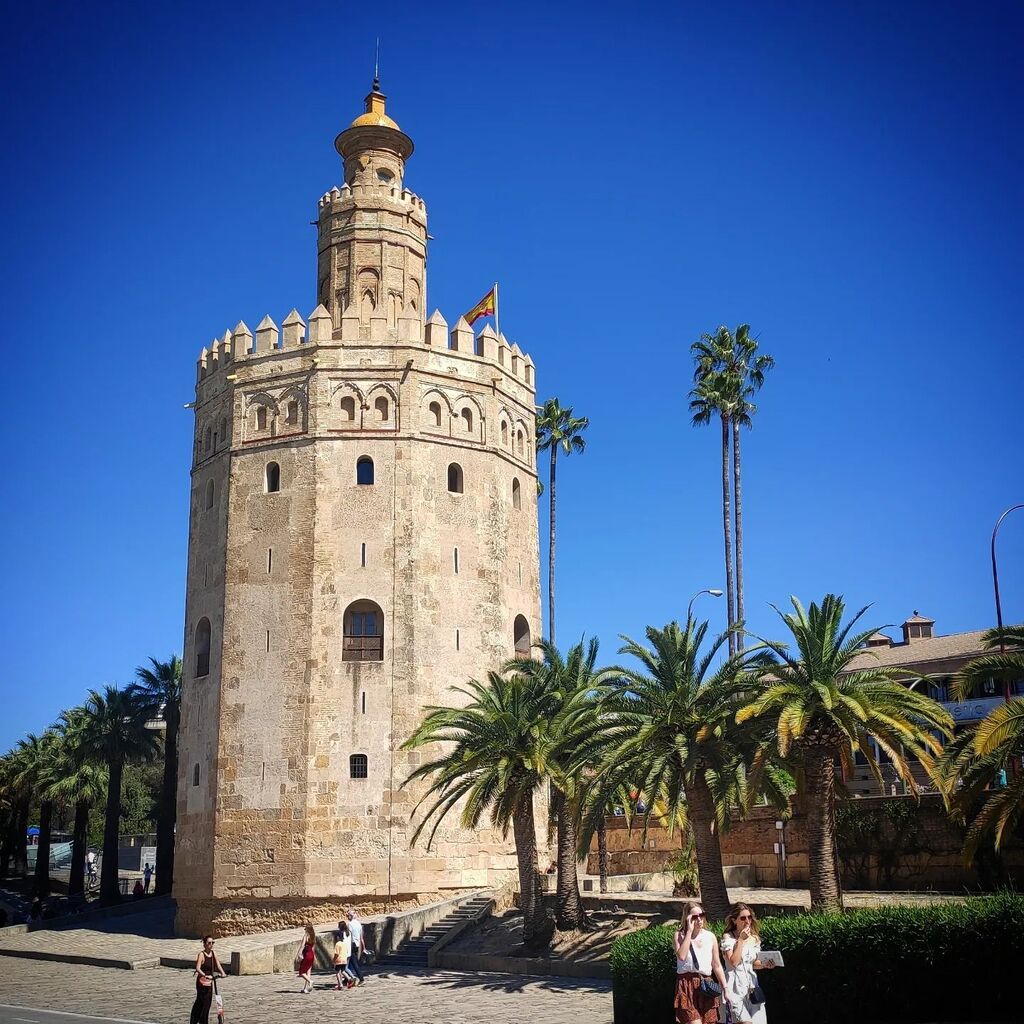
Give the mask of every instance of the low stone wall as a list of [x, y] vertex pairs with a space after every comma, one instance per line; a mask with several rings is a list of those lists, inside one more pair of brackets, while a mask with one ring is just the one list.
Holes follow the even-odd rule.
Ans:
[[[365, 946], [379, 959], [387, 955], [408, 939], [414, 938], [476, 894], [478, 889], [452, 898], [417, 907], [406, 912], [362, 920]], [[246, 974], [287, 973], [294, 970], [294, 960], [302, 937], [298, 936], [257, 948], [232, 952], [230, 974]], [[322, 970], [333, 970], [333, 952], [336, 936], [334, 927], [317, 929], [316, 963]]]
[[587, 961], [581, 962], [544, 958], [532, 958], [477, 954], [442, 952], [436, 957], [435, 966], [439, 969], [456, 971], [483, 972], [518, 975], [610, 979], [610, 968], [607, 961]]

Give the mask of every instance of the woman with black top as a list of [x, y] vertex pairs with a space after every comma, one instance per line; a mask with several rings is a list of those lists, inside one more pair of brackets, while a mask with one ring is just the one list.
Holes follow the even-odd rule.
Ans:
[[209, 1012], [211, 1007], [214, 989], [214, 977], [225, 977], [226, 973], [223, 969], [214, 951], [214, 938], [206, 935], [203, 939], [203, 948], [197, 955], [195, 966], [196, 982], [196, 998], [191, 1011], [190, 1024], [209, 1024]]

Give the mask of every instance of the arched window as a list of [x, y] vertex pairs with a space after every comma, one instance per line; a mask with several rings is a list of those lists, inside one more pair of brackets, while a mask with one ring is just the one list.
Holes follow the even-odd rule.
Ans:
[[343, 661], [383, 661], [383, 614], [379, 606], [372, 601], [362, 600], [349, 605], [344, 614], [344, 623]]
[[354, 754], [350, 756], [350, 778], [355, 779], [366, 779], [368, 776], [368, 757], [364, 754]]
[[195, 676], [198, 678], [208, 676], [210, 668], [211, 634], [211, 625], [208, 618], [202, 617], [196, 627], [194, 639], [195, 657]]
[[526, 619], [523, 615], [517, 615], [514, 621], [513, 631], [514, 635], [514, 648], [516, 656], [529, 656], [531, 648], [530, 628]]
[[225, 443], [229, 440], [227, 434], [227, 423], [226, 418], [221, 418], [220, 423], [219, 435], [221, 444]]
[[512, 482], [512, 500], [513, 508], [517, 510], [521, 509], [521, 487], [518, 478], [514, 478]]
[[447, 481], [448, 490], [453, 493], [463, 493], [464, 489], [464, 481], [462, 468], [457, 463], [453, 463], [448, 466]]
[[469, 408], [465, 408], [461, 411], [460, 415], [463, 422], [463, 428], [466, 433], [472, 433], [473, 429], [473, 413]]
[[435, 401], [430, 403], [428, 408], [432, 425], [440, 428], [442, 419], [442, 412], [440, 403]]
[[389, 402], [387, 398], [382, 395], [375, 399], [374, 406], [376, 419], [381, 422], [387, 422], [389, 418]]
[[193, 772], [192, 783], [193, 787], [198, 787], [200, 783], [200, 766], [197, 762], [193, 767]]
[[280, 468], [278, 463], [274, 462], [269, 462], [266, 467], [266, 493], [275, 493], [280, 491]]
[[257, 408], [256, 415], [256, 424], [257, 430], [262, 431], [267, 429], [267, 410], [266, 406], [261, 405]]
[[212, 479], [208, 481], [206, 488], [206, 496], [205, 507], [208, 511], [214, 507], [215, 497], [215, 485]]
[[294, 399], [287, 402], [287, 407], [286, 420], [289, 425], [297, 425], [298, 421], [298, 402]]
[[212, 447], [212, 428], [207, 425], [204, 435], [204, 451], [209, 452]]
[[509, 434], [508, 429], [508, 424], [502, 420], [500, 427], [501, 444], [503, 447], [507, 447]]
[[521, 429], [517, 430], [516, 439], [517, 452], [521, 457], [524, 453], [524, 433]]
[[344, 396], [341, 400], [340, 406], [343, 420], [352, 423], [355, 419], [355, 400], [353, 396]]
[[367, 456], [363, 456], [357, 460], [356, 469], [357, 484], [362, 485], [370, 485], [374, 484], [374, 465], [372, 459]]

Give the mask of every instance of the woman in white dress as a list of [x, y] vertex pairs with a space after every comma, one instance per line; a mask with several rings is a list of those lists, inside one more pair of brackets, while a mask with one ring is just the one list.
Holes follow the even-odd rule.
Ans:
[[721, 943], [722, 959], [726, 981], [723, 995], [728, 1005], [734, 1024], [767, 1024], [765, 1003], [754, 998], [760, 995], [756, 970], [773, 968], [774, 964], [770, 962], [762, 963], [759, 957], [761, 946], [757, 920], [753, 909], [745, 903], [736, 903], [727, 918]]

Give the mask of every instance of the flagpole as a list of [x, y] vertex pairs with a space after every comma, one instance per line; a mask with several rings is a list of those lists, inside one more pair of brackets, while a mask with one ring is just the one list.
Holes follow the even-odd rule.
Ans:
[[495, 326], [495, 331], [500, 340], [499, 312], [498, 311], [499, 307], [498, 296], [498, 283], [495, 281], [494, 286], [495, 314], [494, 312]]

